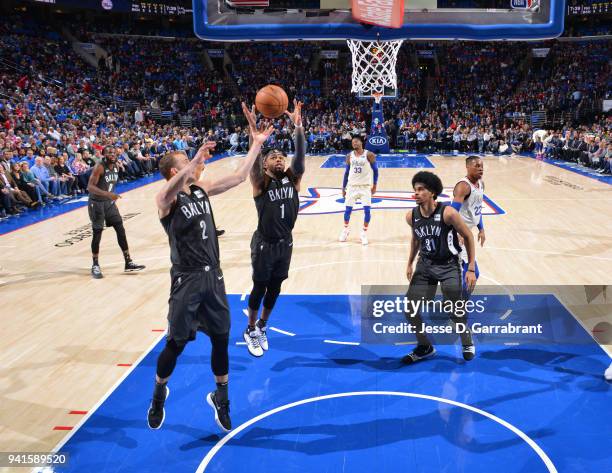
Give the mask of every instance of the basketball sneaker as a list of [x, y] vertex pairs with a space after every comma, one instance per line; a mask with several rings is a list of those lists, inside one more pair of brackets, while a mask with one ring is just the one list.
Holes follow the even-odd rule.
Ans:
[[257, 324], [256, 323], [255, 328], [259, 343], [263, 351], [267, 351], [268, 349], [267, 329], [266, 326], [261, 327]]
[[232, 428], [231, 424], [231, 420], [229, 414], [230, 410], [229, 405], [229, 401], [221, 402], [218, 401], [216, 395], [216, 390], [208, 394], [206, 399], [211, 408], [214, 410], [215, 420], [218, 426], [225, 432], [229, 432]]
[[248, 327], [243, 334], [243, 337], [246, 343], [249, 352], [252, 356], [259, 357], [263, 356], [263, 350], [260, 344], [257, 329], [250, 331]]
[[91, 270], [91, 274], [94, 279], [99, 279], [103, 278], [103, 274], [102, 274], [100, 266], [96, 264], [93, 264]]
[[436, 352], [435, 348], [431, 345], [426, 346], [418, 345], [411, 353], [407, 355], [402, 358], [402, 363], [410, 365], [422, 360], [429, 358], [434, 356]]
[[612, 362], [609, 367], [607, 369], [604, 374], [606, 380], [612, 382]]
[[339, 237], [339, 241], [342, 242], [343, 242], [347, 241], [350, 231], [349, 227], [344, 227]]
[[469, 361], [471, 361], [475, 356], [475, 351], [476, 353], [475, 347], [472, 343], [471, 345], [463, 345], [462, 348], [462, 352], [464, 360]]
[[362, 231], [360, 235], [360, 237], [362, 245], [368, 245], [367, 231]]
[[149, 428], [156, 430], [162, 427], [165, 417], [165, 412], [164, 405], [169, 395], [170, 390], [166, 384], [165, 387], [165, 396], [162, 400], [155, 397], [155, 393], [150, 405], [147, 416], [147, 420]]
[[131, 260], [130, 260], [125, 263], [125, 272], [134, 272], [143, 270], [146, 267], [143, 265], [139, 265], [135, 263]]

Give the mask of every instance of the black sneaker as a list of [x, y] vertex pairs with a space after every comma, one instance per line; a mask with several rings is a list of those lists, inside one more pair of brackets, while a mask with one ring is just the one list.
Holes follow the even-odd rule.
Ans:
[[156, 430], [160, 428], [163, 424], [165, 417], [165, 412], [164, 405], [169, 395], [170, 390], [166, 384], [166, 394], [164, 400], [153, 398], [147, 414], [147, 420], [149, 428]]
[[476, 353], [475, 346], [472, 344], [468, 345], [463, 345], [462, 350], [464, 360], [469, 361], [471, 361], [475, 356], [475, 351]]
[[125, 272], [134, 272], [143, 270], [146, 267], [143, 265], [139, 265], [130, 260], [131, 261], [126, 262], [125, 265]]
[[207, 395], [206, 401], [213, 409], [215, 413], [215, 420], [218, 426], [225, 432], [229, 432], [231, 429], [231, 420], [229, 414], [230, 409], [229, 406], [229, 401], [218, 403], [216, 397], [216, 390]]
[[102, 279], [103, 277], [100, 266], [96, 264], [93, 264], [91, 270], [91, 274], [94, 279]]
[[403, 357], [401, 361], [405, 364], [413, 364], [417, 362], [431, 357], [435, 355], [436, 351], [432, 345], [424, 346], [418, 345], [411, 353]]

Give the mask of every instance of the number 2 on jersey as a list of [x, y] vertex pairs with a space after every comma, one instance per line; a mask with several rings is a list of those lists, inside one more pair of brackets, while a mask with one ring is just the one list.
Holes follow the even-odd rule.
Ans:
[[206, 222], [202, 220], [201, 222], [200, 220], [200, 226], [202, 230], [202, 239], [205, 240], [209, 237], [206, 234]]

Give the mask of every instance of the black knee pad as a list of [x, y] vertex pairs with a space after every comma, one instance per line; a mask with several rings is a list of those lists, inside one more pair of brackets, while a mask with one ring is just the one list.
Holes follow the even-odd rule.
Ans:
[[271, 310], [274, 306], [277, 299], [280, 293], [281, 287], [283, 280], [281, 279], [272, 279], [267, 285], [267, 290], [263, 302], [264, 308]]
[[259, 310], [259, 308], [266, 292], [266, 284], [259, 282], [255, 282], [252, 290], [250, 294], [248, 304], [249, 308], [255, 311]]
[[103, 230], [101, 229], [93, 229], [93, 234], [92, 241], [91, 245], [92, 253], [96, 255], [99, 254], [99, 249]]
[[212, 347], [211, 352], [211, 364], [212, 370], [215, 376], [223, 376], [228, 374], [229, 370], [229, 358], [228, 353], [229, 337], [229, 333], [219, 335], [212, 335], [210, 338]]

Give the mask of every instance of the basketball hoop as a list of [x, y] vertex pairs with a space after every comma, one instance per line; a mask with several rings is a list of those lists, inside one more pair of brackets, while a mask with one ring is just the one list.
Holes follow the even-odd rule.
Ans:
[[352, 92], [375, 96], [374, 93], [380, 94], [380, 98], [377, 99], [377, 104], [384, 93], [386, 87], [397, 89], [397, 79], [396, 68], [397, 56], [403, 40], [381, 41], [364, 41], [352, 39], [348, 39], [347, 42], [352, 54], [352, 65], [353, 69], [352, 78]]

